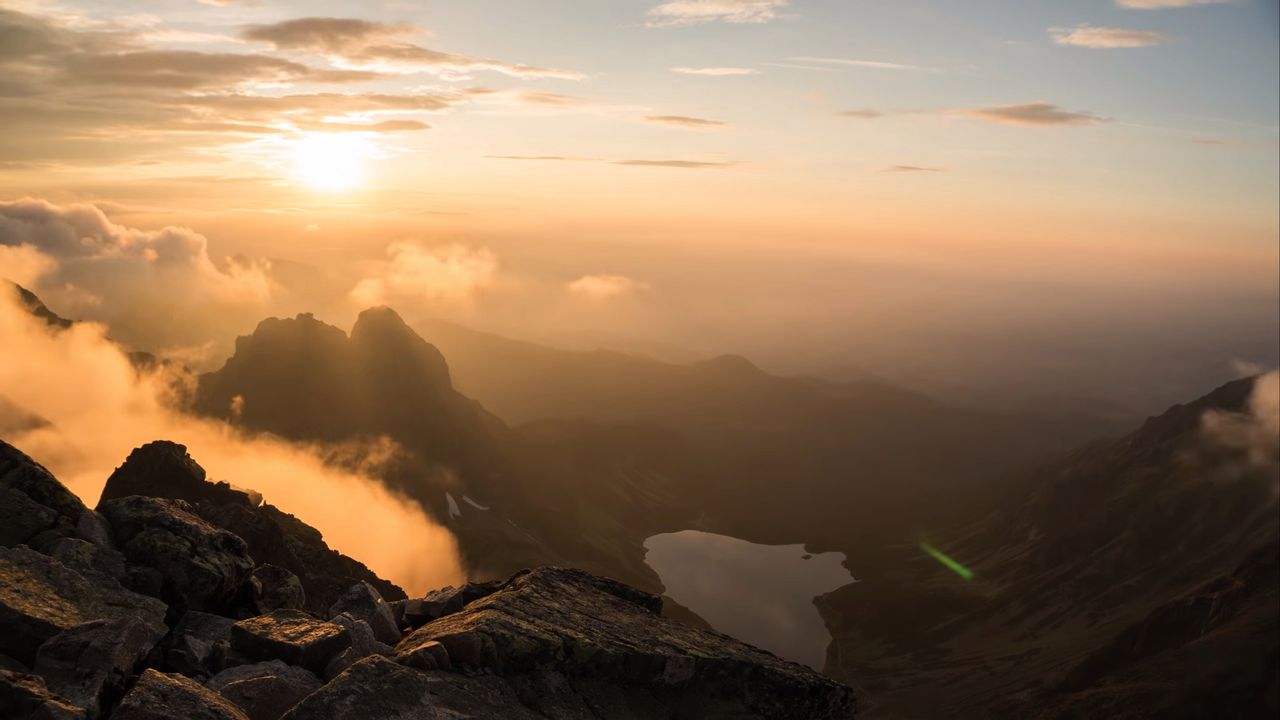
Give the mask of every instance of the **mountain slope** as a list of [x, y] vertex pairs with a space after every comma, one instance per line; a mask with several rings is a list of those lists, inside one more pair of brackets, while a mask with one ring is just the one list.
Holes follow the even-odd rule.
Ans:
[[[859, 567], [862, 582], [820, 598], [820, 606], [835, 634], [827, 667], [836, 677], [857, 678], [879, 704], [884, 717], [909, 717], [939, 702], [961, 717], [983, 712], [1008, 717], [1270, 717], [1275, 712], [1278, 601], [1276, 567], [1280, 543], [1276, 499], [1279, 439], [1274, 433], [1273, 377], [1232, 382], [1191, 403], [1174, 407], [1120, 440], [1094, 444], [1029, 474], [989, 517], [928, 538], [970, 569], [975, 579], [966, 583], [911, 545], [888, 549], [881, 564]], [[1222, 437], [1223, 424], [1238, 430], [1249, 426], [1259, 431]]]

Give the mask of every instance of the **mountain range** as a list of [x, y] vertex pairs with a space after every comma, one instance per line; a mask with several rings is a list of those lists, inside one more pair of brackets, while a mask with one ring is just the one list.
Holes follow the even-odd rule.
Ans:
[[[440, 322], [419, 323], [416, 332], [388, 307], [363, 311], [348, 333], [308, 315], [262, 321], [221, 368], [197, 377], [186, 408], [241, 429], [330, 447], [330, 462], [370, 469], [390, 487], [411, 498], [455, 533], [471, 579], [500, 582], [526, 567], [575, 566], [661, 595], [662, 579], [644, 562], [646, 537], [693, 528], [769, 544], [803, 543], [811, 552], [840, 551], [859, 580], [814, 600], [832, 636], [824, 672], [858, 689], [864, 713], [872, 717], [1271, 717], [1280, 707], [1277, 502], [1280, 444], [1274, 426], [1275, 374], [1237, 380], [1119, 434], [1110, 425], [958, 406], [876, 381], [835, 382], [774, 376], [736, 355], [682, 365], [611, 352], [566, 351], [492, 336]], [[666, 597], [665, 612], [697, 627], [706, 623]]]

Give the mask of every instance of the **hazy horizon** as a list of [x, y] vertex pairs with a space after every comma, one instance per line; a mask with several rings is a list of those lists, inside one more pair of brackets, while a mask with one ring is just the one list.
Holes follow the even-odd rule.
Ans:
[[309, 312], [346, 327], [362, 307], [387, 303], [412, 320], [436, 317], [500, 334], [561, 347], [606, 347], [679, 361], [740, 353], [773, 372], [843, 379], [876, 378], [957, 400], [1030, 407], [1058, 396], [1141, 416], [1235, 376], [1280, 364], [1280, 285], [1276, 5], [1271, 2], [903, 3], [861, 4], [797, 0], [698, 0], [581, 4], [368, 5], [355, 14], [342, 3], [115, 2], [3, 3], [6, 135], [0, 142], [0, 243], [6, 272], [67, 316], [103, 321], [122, 342], [212, 368], [264, 317]]

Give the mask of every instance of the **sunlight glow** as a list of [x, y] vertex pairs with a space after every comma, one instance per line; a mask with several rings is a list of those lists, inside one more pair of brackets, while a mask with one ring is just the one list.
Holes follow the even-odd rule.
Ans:
[[364, 181], [367, 161], [373, 156], [375, 148], [370, 140], [360, 135], [343, 133], [313, 133], [305, 136], [294, 143], [291, 149], [295, 175], [299, 181], [317, 190], [326, 191], [338, 191], [352, 189]]

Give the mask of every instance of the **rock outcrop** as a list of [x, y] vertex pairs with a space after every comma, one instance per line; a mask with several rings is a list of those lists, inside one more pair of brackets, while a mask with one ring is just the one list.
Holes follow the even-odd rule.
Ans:
[[230, 485], [211, 483], [181, 445], [159, 442], [135, 450], [108, 483], [98, 514], [86, 508], [45, 470], [9, 446], [0, 446], [0, 499], [8, 516], [34, 518], [4, 538], [27, 543], [0, 549], [0, 716], [7, 720], [404, 720], [453, 718], [479, 720], [743, 718], [815, 720], [852, 718], [856, 707], [852, 691], [810, 670], [711, 631], [692, 628], [661, 615], [660, 597], [581, 571], [546, 567], [518, 573], [513, 578], [437, 590], [412, 600], [356, 562], [329, 549], [314, 529]]
[[108, 519], [126, 557], [130, 561], [129, 580], [133, 589], [163, 599], [170, 604], [199, 610], [214, 611], [230, 609], [243, 585], [255, 566], [246, 543], [236, 535], [209, 524], [197, 516], [193, 507], [185, 501], [163, 499], [133, 495], [100, 503], [100, 512]]
[[78, 573], [50, 557], [25, 547], [0, 548], [0, 651], [31, 667], [42, 644], [64, 631], [95, 620], [112, 620], [136, 617], [161, 634], [166, 630], [164, 623], [166, 608], [163, 602], [127, 590], [107, 576]]
[[28, 720], [85, 720], [85, 712], [64, 699], [49, 691], [42, 677], [36, 675], [0, 669], [0, 717], [9, 718], [22, 718]]
[[278, 659], [320, 673], [332, 658], [351, 645], [351, 637], [345, 628], [338, 624], [319, 620], [301, 611], [278, 610], [271, 613], [237, 622], [231, 627], [231, 648], [249, 657], [260, 660]]
[[231, 702], [183, 675], [162, 673], [148, 668], [135, 685], [119, 704], [112, 716], [113, 720], [209, 720], [248, 720], [247, 716]]
[[[296, 575], [303, 591], [303, 608], [322, 616], [336, 600], [353, 585], [362, 581], [369, 583], [385, 598], [398, 599], [406, 597], [404, 592], [394, 584], [379, 577], [358, 561], [330, 549], [319, 532], [294, 517], [268, 504], [255, 492], [237, 489], [226, 483], [209, 481], [203, 469], [189, 455], [185, 446], [167, 441], [154, 441], [134, 450], [125, 462], [112, 474], [104, 488], [100, 503], [104, 504], [133, 495], [180, 500], [190, 503], [191, 510], [207, 523], [231, 533], [245, 541], [247, 552], [259, 566], [272, 565]], [[276, 571], [271, 571], [273, 580], [283, 579]], [[292, 600], [284, 600], [282, 607], [292, 606]], [[259, 591], [275, 592], [264, 585]], [[268, 605], [281, 599], [266, 599]], [[259, 572], [260, 584], [267, 579]]]
[[[612, 702], [615, 714], [627, 706], [656, 708], [654, 717], [729, 716], [733, 717], [802, 718], [852, 717], [856, 705], [852, 692], [816, 672], [715, 632], [694, 629], [660, 615], [661, 598], [619, 583], [571, 569], [541, 568], [516, 575], [498, 590], [454, 613], [418, 628], [397, 647], [397, 657], [409, 664], [422, 663], [418, 657], [432, 642], [443, 646], [454, 666], [505, 677], [517, 688], [554, 682], [566, 677], [584, 709], [603, 702]], [[531, 709], [545, 713], [546, 709], [533, 702]]]

